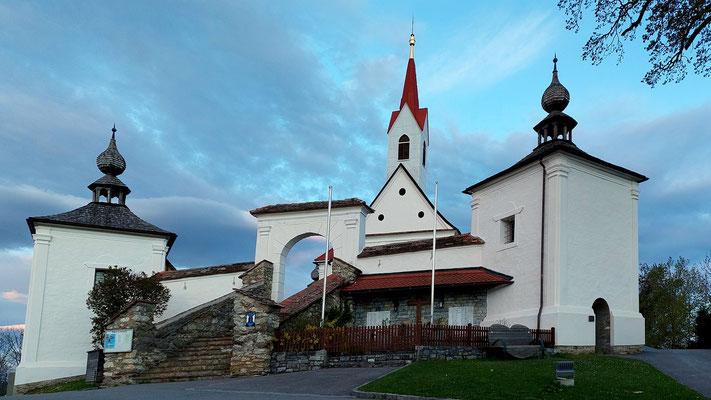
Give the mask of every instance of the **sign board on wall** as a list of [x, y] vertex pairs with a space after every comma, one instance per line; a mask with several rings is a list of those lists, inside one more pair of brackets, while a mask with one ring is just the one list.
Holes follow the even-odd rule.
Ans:
[[122, 329], [120, 330], [108, 330], [105, 332], [104, 343], [104, 352], [107, 353], [130, 352], [132, 349], [133, 329]]
[[255, 326], [256, 322], [256, 318], [254, 313], [248, 313], [250, 314], [246, 314], [246, 325], [247, 327], [251, 327]]

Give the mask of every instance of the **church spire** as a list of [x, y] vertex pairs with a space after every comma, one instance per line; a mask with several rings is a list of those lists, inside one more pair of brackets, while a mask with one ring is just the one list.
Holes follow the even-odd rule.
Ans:
[[399, 165], [404, 165], [420, 187], [424, 190], [426, 186], [426, 176], [427, 148], [429, 144], [429, 130], [427, 120], [428, 112], [427, 108], [420, 108], [414, 54], [415, 36], [411, 33], [409, 41], [410, 51], [399, 109], [393, 112], [388, 126], [388, 154], [386, 172], [386, 179], [390, 178]]
[[118, 150], [115, 137], [117, 130], [114, 123], [112, 130], [112, 135], [107, 149], [97, 156], [96, 163], [99, 170], [105, 174], [105, 175], [87, 187], [93, 192], [93, 202], [99, 202], [102, 197], [106, 197], [106, 202], [111, 203], [113, 198], [117, 198], [118, 204], [125, 205], [125, 198], [131, 191], [117, 176], [123, 173], [126, 168], [126, 164], [125, 160]]
[[538, 144], [540, 145], [550, 140], [562, 139], [572, 143], [572, 130], [577, 125], [577, 121], [563, 112], [568, 105], [570, 100], [570, 93], [560, 82], [558, 76], [557, 64], [558, 60], [556, 54], [553, 60], [554, 65], [551, 82], [544, 92], [541, 99], [541, 107], [549, 114], [533, 128], [538, 134]]

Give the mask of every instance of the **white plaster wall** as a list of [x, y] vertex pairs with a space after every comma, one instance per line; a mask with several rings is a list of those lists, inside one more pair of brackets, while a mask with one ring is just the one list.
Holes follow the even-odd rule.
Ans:
[[[431, 250], [395, 254], [375, 257], [359, 258], [355, 266], [361, 270], [364, 274], [372, 274], [402, 272], [425, 270], [431, 270], [432, 265]], [[465, 246], [437, 249], [436, 254], [436, 270], [447, 269], [473, 267], [482, 266], [482, 245]]]
[[[472, 201], [472, 234], [481, 237], [486, 242], [483, 246], [483, 265], [498, 272], [513, 276], [514, 284], [489, 291], [487, 316], [481, 324], [488, 325], [495, 323], [520, 323], [534, 327], [538, 304], [539, 264], [541, 206], [541, 167], [534, 165], [520, 170], [503, 180], [490, 184], [474, 193]], [[515, 214], [515, 226], [514, 243], [505, 245], [502, 240], [500, 219]]]
[[[423, 190], [426, 190], [427, 176], [427, 167], [422, 165], [422, 160], [423, 142], [429, 148], [429, 128], [428, 117], [425, 119], [424, 130], [421, 130], [408, 105], [405, 104], [399, 114], [388, 133], [388, 145], [386, 175], [386, 181], [395, 170], [399, 164], [403, 164]], [[408, 160], [398, 160], [398, 150], [399, 138], [404, 134], [410, 138], [410, 151]], [[430, 163], [428, 154], [426, 164]]]
[[[368, 235], [397, 232], [420, 231], [429, 231], [430, 238], [433, 227], [434, 210], [422, 193], [402, 169], [399, 169], [371, 206], [376, 211], [366, 217], [366, 234]], [[450, 230], [453, 228], [437, 215], [437, 224], [438, 230]], [[398, 194], [402, 187], [406, 191], [404, 195]], [[420, 211], [424, 212], [423, 218], [417, 217]], [[381, 222], [377, 217], [381, 214], [385, 217]]]
[[238, 276], [245, 272], [241, 272], [195, 277], [162, 281], [161, 283], [169, 289], [172, 294], [165, 312], [160, 316], [155, 319], [159, 320], [165, 320], [191, 308], [205, 303], [232, 292], [234, 288], [242, 288], [242, 281]]
[[[589, 315], [593, 315], [591, 307], [596, 298], [603, 298], [610, 307], [613, 329], [612, 345], [638, 345], [644, 343], [644, 321], [638, 309], [638, 274], [637, 205], [638, 185], [619, 173], [590, 163], [572, 156], [567, 156], [553, 160], [565, 166], [567, 173], [567, 203], [562, 225], [563, 233], [561, 240], [566, 248], [558, 272], [558, 290], [549, 304], [586, 308]], [[578, 324], [578, 330], [594, 331], [594, 323], [588, 323], [585, 317], [585, 324]], [[561, 332], [561, 345], [567, 340], [566, 332]]]
[[[266, 259], [274, 264], [274, 270], [272, 292], [271, 299], [278, 302], [285, 298], [283, 294], [286, 258], [291, 247], [303, 238], [318, 235], [326, 237], [327, 210], [319, 210], [259, 215], [257, 223], [257, 238], [255, 254], [255, 263]], [[334, 250], [334, 256], [339, 258], [354, 265], [357, 256], [365, 245], [365, 232], [366, 208], [361, 207], [332, 208], [331, 219], [330, 242]]]
[[16, 384], [20, 384], [83, 374], [86, 368], [86, 352], [92, 349], [90, 331], [92, 314], [86, 305], [87, 294], [93, 286], [95, 269], [117, 265], [128, 267], [135, 271], [150, 274], [164, 270], [167, 238], [161, 237], [40, 224], [36, 224], [35, 242], [26, 317], [26, 325], [21, 362], [17, 369]]
[[[543, 328], [556, 327], [558, 345], [594, 345], [594, 323], [588, 321], [588, 316], [593, 315], [592, 304], [597, 298], [604, 298], [610, 306], [612, 319], [612, 345], [642, 344], [644, 340], [644, 321], [638, 312], [637, 271], [637, 184], [619, 173], [563, 153], [557, 153], [546, 158], [546, 216], [544, 304], [541, 322]], [[483, 265], [514, 277], [513, 285], [490, 291], [488, 297], [488, 315], [482, 324], [487, 325], [499, 322], [536, 326], [539, 298], [541, 195], [542, 168], [536, 163], [481, 188], [472, 196], [472, 232], [484, 238]], [[516, 213], [515, 245], [502, 245], [500, 217]]]

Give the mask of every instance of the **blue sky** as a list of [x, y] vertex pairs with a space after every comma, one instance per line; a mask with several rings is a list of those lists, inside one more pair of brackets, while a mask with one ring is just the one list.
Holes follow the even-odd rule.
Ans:
[[[23, 323], [33, 243], [24, 218], [63, 212], [83, 205], [92, 199], [86, 186], [100, 176], [94, 158], [107, 147], [111, 125], [116, 122], [118, 146], [128, 163], [122, 179], [132, 190], [126, 204], [142, 218], [180, 235], [168, 258], [180, 268], [253, 260], [256, 223], [247, 210], [271, 203], [325, 200], [329, 183], [334, 186], [334, 198], [358, 197], [370, 202], [385, 181], [386, 130], [390, 114], [399, 104], [409, 49], [410, 17], [415, 13], [416, 58], [421, 106], [429, 108], [431, 139], [428, 193], [432, 196], [434, 179], [440, 182], [440, 210], [464, 232], [469, 231], [470, 207], [462, 189], [518, 161], [537, 144], [532, 127], [545, 116], [539, 97], [550, 82], [553, 53], [558, 52], [560, 79], [572, 94], [567, 112], [579, 122], [573, 140], [590, 154], [650, 176], [640, 187], [640, 262], [655, 262], [682, 255], [696, 261], [711, 250], [711, 128], [711, 79], [690, 75], [681, 83], [651, 88], [640, 82], [649, 65], [641, 44], [628, 43], [622, 64], [611, 58], [598, 67], [580, 59], [581, 49], [592, 29], [589, 15], [578, 34], [565, 30], [565, 16], [552, 1], [507, 1], [470, 4], [463, 2], [182, 2], [29, 1], [0, 3], [0, 186], [0, 325]], [[302, 241], [290, 252], [287, 293], [308, 283], [309, 261], [323, 250], [321, 242]]]

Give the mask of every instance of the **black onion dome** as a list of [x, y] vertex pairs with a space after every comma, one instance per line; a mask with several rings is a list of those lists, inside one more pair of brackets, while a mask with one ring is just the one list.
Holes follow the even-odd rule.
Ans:
[[563, 111], [569, 103], [570, 99], [570, 95], [567, 89], [559, 82], [557, 72], [557, 58], [554, 58], [554, 68], [552, 81], [548, 88], [544, 91], [541, 102], [542, 107], [546, 112], [559, 111]]
[[319, 280], [319, 272], [318, 267], [317, 265], [311, 273], [311, 276], [312, 280], [317, 281]]
[[99, 155], [96, 160], [97, 166], [101, 172], [115, 176], [119, 175], [125, 171], [126, 167], [125, 159], [123, 157], [118, 151], [115, 138], [115, 134], [116, 130], [114, 126], [111, 140], [106, 150]]

